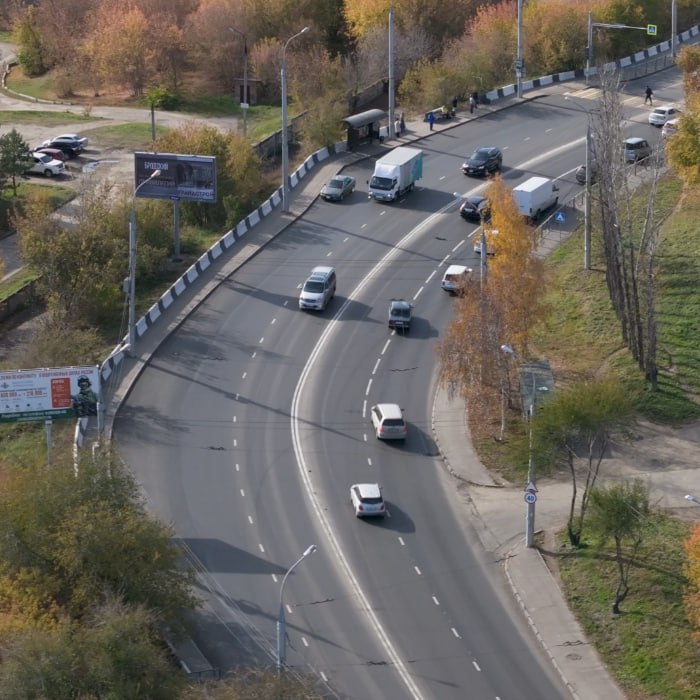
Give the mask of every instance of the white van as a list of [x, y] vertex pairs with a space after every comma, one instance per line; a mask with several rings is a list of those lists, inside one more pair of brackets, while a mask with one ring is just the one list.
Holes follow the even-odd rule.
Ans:
[[446, 291], [452, 294], [457, 294], [465, 282], [468, 274], [473, 270], [463, 265], [450, 265], [444, 273], [441, 283], [441, 288]]
[[370, 407], [371, 418], [377, 439], [389, 440], [393, 439], [400, 440], [404, 440], [407, 435], [407, 427], [403, 416], [403, 412], [398, 404], [390, 403], [380, 403]]
[[519, 210], [522, 215], [532, 222], [537, 221], [542, 213], [558, 204], [558, 188], [554, 181], [545, 177], [534, 176], [513, 188], [513, 194]]
[[334, 296], [336, 289], [336, 273], [335, 268], [327, 266], [318, 266], [314, 268], [302, 287], [299, 299], [299, 309], [325, 310], [329, 302]]

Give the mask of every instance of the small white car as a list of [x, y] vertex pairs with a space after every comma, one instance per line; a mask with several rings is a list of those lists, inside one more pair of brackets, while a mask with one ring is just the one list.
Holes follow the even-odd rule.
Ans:
[[372, 406], [370, 410], [371, 418], [377, 439], [392, 440], [390, 439], [403, 440], [407, 437], [407, 427], [403, 416], [403, 412], [398, 404], [390, 403], [380, 403]]
[[648, 118], [649, 125], [660, 127], [664, 125], [670, 120], [680, 116], [681, 112], [678, 108], [673, 105], [662, 105], [652, 110]]
[[29, 174], [39, 174], [49, 178], [63, 174], [67, 171], [63, 162], [59, 160], [51, 158], [48, 154], [34, 152], [31, 156], [32, 163], [26, 172]]
[[350, 489], [351, 502], [356, 517], [385, 517], [386, 513], [386, 508], [379, 485], [375, 483], [361, 483], [352, 485]]
[[662, 138], [667, 138], [677, 133], [679, 126], [679, 118], [675, 118], [668, 121], [663, 125], [661, 133]]

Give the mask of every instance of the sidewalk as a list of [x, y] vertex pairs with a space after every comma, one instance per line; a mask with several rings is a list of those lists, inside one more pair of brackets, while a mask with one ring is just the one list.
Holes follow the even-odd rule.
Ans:
[[[443, 390], [437, 392], [433, 410], [433, 430], [446, 466], [456, 477], [470, 483], [470, 494], [479, 517], [475, 525], [486, 550], [503, 555], [505, 575], [531, 627], [575, 698], [583, 700], [615, 700], [623, 697], [570, 612], [558, 585], [550, 573], [538, 550], [524, 548], [525, 505], [519, 488], [500, 488], [479, 461], [469, 442], [464, 403], [459, 400], [451, 400]], [[168, 312], [169, 320], [153, 328], [137, 342], [136, 357], [124, 359], [108, 379], [105, 388], [108, 399], [106, 407], [105, 434], [111, 436], [114, 415], [155, 350], [218, 285], [297, 219], [307, 211], [328, 179], [351, 163], [378, 155], [386, 146], [375, 144], [330, 158], [311, 171], [290, 193], [290, 214], [283, 214], [279, 207], [246, 234], [244, 244], [225, 260], [213, 263], [191, 293], [178, 298]], [[566, 495], [548, 487], [538, 503], [538, 527], [555, 527], [565, 522], [566, 514], [560, 506], [567, 503]], [[486, 105], [480, 105], [474, 113], [459, 111], [455, 119], [435, 125], [433, 134], [502, 109], [518, 104], [517, 98], [508, 98]], [[414, 142], [430, 135], [429, 125], [421, 121], [409, 121], [403, 135], [393, 141], [396, 145]], [[526, 99], [532, 99], [543, 91], [534, 91]]]

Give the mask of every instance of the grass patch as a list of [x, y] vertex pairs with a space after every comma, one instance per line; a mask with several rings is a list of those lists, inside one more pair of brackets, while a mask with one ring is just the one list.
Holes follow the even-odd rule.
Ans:
[[690, 700], [698, 697], [697, 690], [700, 686], [700, 667], [697, 663], [699, 648], [692, 635], [692, 629], [685, 618], [682, 600], [684, 590], [682, 541], [688, 536], [688, 524], [660, 515], [651, 525], [630, 578], [630, 594], [622, 606], [623, 615], [612, 616], [612, 603], [618, 578], [613, 547], [589, 547], [574, 551], [570, 549], [565, 533], [560, 533], [559, 550], [563, 555], [558, 563], [568, 601], [588, 637], [631, 697], [662, 697], [668, 700]]
[[101, 118], [64, 111], [59, 112], [42, 110], [0, 110], [0, 124], [5, 124], [10, 123], [14, 124], [37, 125], [49, 127], [54, 127], [70, 123], [74, 123], [78, 125], [85, 122], [93, 122]]
[[3, 301], [23, 288], [29, 283], [38, 279], [39, 275], [33, 272], [23, 268], [10, 278], [0, 283], [0, 301]]
[[[150, 123], [135, 123], [116, 124], [101, 126], [89, 130], [89, 138], [99, 141], [101, 149], [114, 149], [130, 151], [150, 150], [152, 145], [152, 129]], [[158, 125], [156, 119], [156, 138], [164, 135], [169, 129]]]
[[[686, 420], [700, 416], [700, 407], [693, 398], [700, 395], [700, 351], [696, 342], [700, 329], [700, 290], [694, 283], [700, 271], [700, 233], [693, 224], [700, 216], [700, 192], [684, 193], [680, 182], [670, 177], [659, 182], [655, 210], [656, 221], [663, 221], [661, 243], [657, 256], [660, 284], [658, 310], [658, 341], [659, 391], [648, 392], [642, 373], [633, 361], [622, 339], [618, 322], [609, 299], [600, 236], [594, 229], [591, 248], [592, 270], [582, 269], [583, 231], [576, 232], [548, 257], [546, 263], [549, 288], [547, 299], [551, 312], [549, 318], [534, 331], [532, 338], [539, 355], [549, 360], [560, 384], [594, 375], [602, 371], [613, 371], [642, 396], [638, 407], [643, 416], [656, 421], [671, 422]], [[640, 220], [646, 203], [647, 191], [641, 187], [634, 197], [635, 221]], [[682, 195], [683, 210], [673, 213]]]

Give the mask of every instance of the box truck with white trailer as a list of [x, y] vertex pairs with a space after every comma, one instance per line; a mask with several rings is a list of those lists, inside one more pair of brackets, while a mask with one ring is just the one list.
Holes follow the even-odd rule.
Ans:
[[553, 180], [545, 177], [534, 176], [513, 188], [513, 194], [518, 207], [521, 214], [526, 217], [529, 221], [533, 222], [539, 219], [540, 215], [548, 209], [558, 204], [558, 193], [559, 189], [556, 185]]
[[379, 201], [394, 201], [403, 194], [413, 189], [416, 182], [422, 177], [423, 161], [423, 150], [405, 147], [398, 147], [376, 161], [373, 175], [368, 182], [369, 188], [369, 197]]

